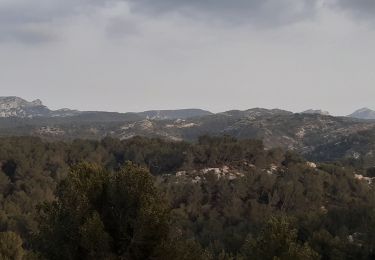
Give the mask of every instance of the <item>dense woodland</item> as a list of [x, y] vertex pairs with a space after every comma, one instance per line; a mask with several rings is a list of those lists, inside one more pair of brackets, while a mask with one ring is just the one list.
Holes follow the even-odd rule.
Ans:
[[[31, 137], [0, 138], [0, 259], [224, 259], [375, 259], [375, 197], [374, 184], [365, 179], [355, 178], [355, 174], [374, 177], [375, 171], [366, 164], [345, 161], [327, 164], [312, 164], [297, 154], [279, 149], [265, 149], [261, 141], [253, 140], [237, 140], [230, 137], [213, 137], [203, 136], [196, 143], [166, 141], [159, 139], [135, 138], [123, 141], [107, 138], [100, 141], [78, 140], [67, 142], [51, 142]], [[218, 175], [215, 170], [227, 167], [236, 177]]]

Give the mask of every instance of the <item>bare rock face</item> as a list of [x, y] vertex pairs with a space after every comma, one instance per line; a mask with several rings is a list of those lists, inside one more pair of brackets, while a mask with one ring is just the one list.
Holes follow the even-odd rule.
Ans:
[[18, 97], [0, 97], [0, 117], [9, 117], [30, 118], [40, 116], [46, 116], [51, 112], [48, 108], [44, 106], [40, 100], [37, 100], [30, 102]]
[[[0, 97], [0, 109], [4, 110], [7, 109], [15, 109], [21, 107], [33, 106], [37, 105], [38, 102], [37, 101], [33, 102], [28, 102], [25, 100], [18, 97]], [[38, 105], [42, 105], [41, 103]]]
[[29, 104], [33, 105], [38, 106], [43, 106], [43, 104], [41, 100], [39, 99], [33, 101]]
[[21, 98], [17, 97], [0, 97], [0, 118], [8, 118], [12, 117], [19, 118], [25, 118], [48, 117], [61, 117], [72, 116], [78, 114], [78, 111], [66, 109], [67, 110], [62, 110], [52, 111], [47, 107], [43, 105], [42, 101], [38, 99], [30, 102]]

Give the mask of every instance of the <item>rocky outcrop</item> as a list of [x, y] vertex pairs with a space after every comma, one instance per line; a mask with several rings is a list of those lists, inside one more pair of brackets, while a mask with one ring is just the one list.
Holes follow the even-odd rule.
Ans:
[[12, 117], [27, 118], [47, 116], [52, 112], [45, 106], [44, 106], [40, 100], [37, 100], [30, 102], [18, 97], [0, 97], [0, 117]]

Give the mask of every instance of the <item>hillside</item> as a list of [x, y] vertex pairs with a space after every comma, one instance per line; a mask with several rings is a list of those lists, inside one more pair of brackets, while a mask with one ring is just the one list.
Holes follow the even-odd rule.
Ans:
[[262, 140], [268, 149], [278, 147], [299, 152], [306, 157], [321, 161], [344, 160], [352, 159], [359, 160], [365, 160], [367, 165], [375, 160], [375, 152], [370, 142], [363, 142], [362, 146], [357, 145], [357, 136], [371, 136], [375, 131], [375, 121], [358, 119], [350, 117], [336, 117], [322, 114], [312, 110], [300, 114], [278, 109], [270, 109], [256, 108], [242, 111], [238, 110], [233, 110], [215, 114], [200, 109], [149, 111], [138, 113], [90, 112], [67, 110], [52, 111], [42, 105], [41, 101], [28, 102], [18, 98], [2, 98], [1, 108], [3, 112], [8, 110], [7, 115], [18, 115], [0, 118], [0, 136], [37, 136], [49, 140], [72, 140], [78, 138], [93, 139], [97, 140], [106, 137], [118, 138], [124, 140], [137, 136], [154, 137], [177, 141], [196, 141], [200, 136], [205, 135], [219, 136], [226, 135], [241, 139], [248, 138]]
[[[129, 259], [138, 259], [139, 254], [150, 253], [141, 249], [147, 246], [158, 259], [176, 259], [185, 256], [189, 259], [267, 259], [268, 250], [283, 251], [291, 259], [327, 259], [373, 259], [372, 237], [375, 226], [373, 220], [374, 191], [373, 178], [364, 176], [362, 171], [331, 164], [322, 164], [306, 161], [297, 154], [276, 149], [267, 150], [259, 140], [238, 140], [231, 138], [200, 137], [197, 143], [177, 142], [137, 137], [123, 141], [107, 138], [100, 141], [78, 140], [71, 142], [47, 142], [37, 138], [0, 138], [0, 228], [0, 241], [9, 242], [2, 235], [17, 237], [13, 241], [24, 243], [27, 259], [38, 259], [36, 253], [40, 253], [47, 259], [80, 259], [84, 258], [107, 259], [112, 255], [136, 254]], [[142, 243], [130, 244], [121, 237], [141, 237]], [[87, 244], [86, 236], [94, 247], [88, 251], [79, 249]], [[132, 249], [124, 252], [116, 250], [117, 246]], [[257, 251], [264, 242], [267, 252]], [[289, 246], [297, 249], [290, 253]], [[285, 246], [273, 248], [280, 243]], [[294, 254], [303, 255], [293, 258]]]

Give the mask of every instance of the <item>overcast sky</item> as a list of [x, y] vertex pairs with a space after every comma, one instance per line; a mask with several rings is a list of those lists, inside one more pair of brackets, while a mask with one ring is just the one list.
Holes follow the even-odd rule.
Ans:
[[298, 112], [311, 108], [327, 110], [336, 115], [345, 115], [361, 107], [375, 108], [375, 0], [31, 0], [0, 0], [0, 96], [18, 96], [31, 100], [39, 98], [48, 106], [54, 109], [66, 107], [84, 110], [139, 111], [150, 109], [201, 108], [217, 112], [232, 109], [245, 109], [255, 107], [280, 108]]

